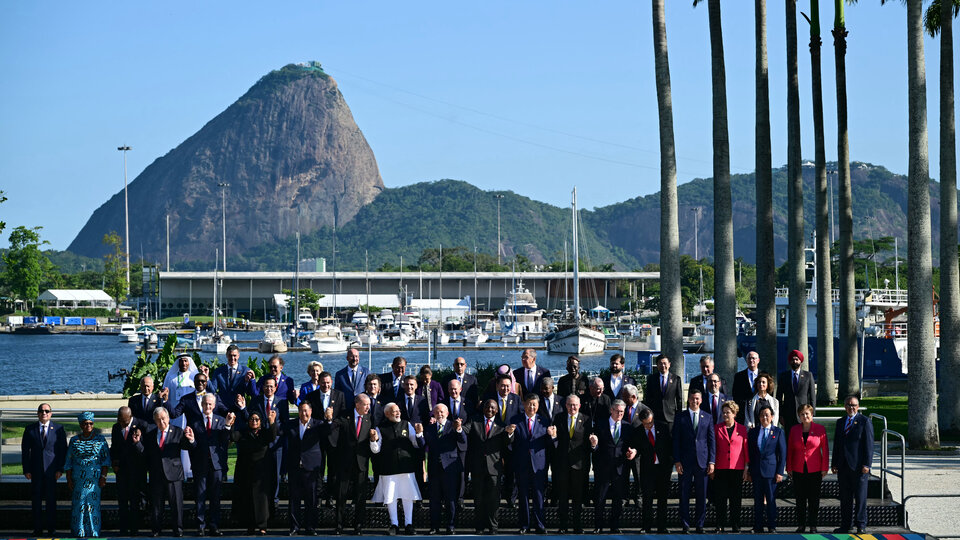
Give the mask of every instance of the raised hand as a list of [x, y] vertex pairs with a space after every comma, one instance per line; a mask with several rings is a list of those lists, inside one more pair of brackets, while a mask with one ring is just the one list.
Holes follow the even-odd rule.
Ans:
[[187, 441], [193, 442], [194, 440], [194, 435], [193, 431], [191, 427], [187, 426], [184, 430], [185, 437], [189, 440]]
[[[547, 433], [551, 438], [555, 438], [557, 435], [557, 431], [555, 426], [551, 426], [547, 427]], [[633, 458], [629, 458], [627, 459], [631, 459]]]
[[432, 416], [429, 419], [429, 423], [432, 424], [436, 424], [437, 421], [435, 420], [437, 419]]
[[676, 461], [675, 465], [675, 469], [678, 475], [683, 475], [683, 467], [681, 463]]
[[141, 431], [138, 429], [134, 429], [132, 432], [132, 441], [135, 443], [139, 443], [141, 439]]
[[245, 409], [246, 405], [245, 399], [243, 395], [241, 394], [237, 394], [236, 401], [237, 404], [240, 409]]
[[332, 407], [328, 407], [324, 412], [324, 416], [325, 420], [329, 421], [333, 419], [333, 413], [334, 411]]
[[414, 428], [417, 435], [421, 435], [423, 432], [423, 427], [422, 423], [417, 422], [419, 423], [414, 424]]
[[209, 367], [205, 365], [201, 364], [198, 368], [200, 372], [202, 372], [209, 380]]
[[275, 423], [277, 415], [277, 413], [276, 409], [271, 409], [268, 416], [269, 418], [269, 423], [271, 424]]
[[462, 421], [459, 417], [454, 422], [454, 429], [458, 431], [462, 429]]
[[245, 377], [247, 381], [253, 381], [255, 377], [255, 375], [253, 371], [251, 370], [246, 373]]
[[512, 435], [515, 432], [516, 428], [516, 424], [511, 424], [505, 427], [505, 429], [508, 434], [508, 435]]
[[159, 396], [163, 401], [167, 401], [169, 397], [170, 391], [169, 387], [164, 387], [159, 394]]
[[635, 449], [631, 448], [628, 447], [627, 451], [625, 455], [628, 461], [629, 460], [633, 460], [636, 456], [637, 453]]
[[227, 412], [229, 413], [226, 416], [226, 425], [232, 427], [235, 421], [236, 417], [235, 413], [231, 412]]
[[294, 396], [298, 401], [299, 397], [299, 389], [294, 388], [293, 391]]
[[369, 432], [369, 437], [370, 441], [375, 442], [379, 441], [378, 440], [378, 435], [376, 429], [371, 429]]
[[592, 433], [589, 437], [589, 441], [592, 447], [594, 447], [598, 445], [598, 439], [596, 435]]

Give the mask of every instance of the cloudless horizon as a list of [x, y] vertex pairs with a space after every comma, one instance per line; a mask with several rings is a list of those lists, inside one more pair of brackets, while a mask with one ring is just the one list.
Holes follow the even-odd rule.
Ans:
[[[485, 190], [506, 190], [559, 206], [567, 206], [574, 185], [582, 208], [600, 207], [659, 191], [659, 141], [650, 2], [496, 1], [477, 4], [430, 1], [420, 3], [299, 1], [281, 4], [235, 1], [93, 4], [51, 1], [0, 3], [0, 65], [5, 81], [0, 87], [0, 188], [10, 200], [0, 205], [0, 219], [8, 224], [0, 245], [6, 247], [14, 226], [44, 226], [40, 236], [54, 249], [65, 250], [96, 208], [123, 189], [123, 157], [116, 147], [127, 144], [127, 178], [132, 182], [145, 167], [183, 142], [240, 97], [262, 76], [289, 63], [319, 61], [336, 82], [374, 153], [387, 188], [447, 178], [463, 180]], [[869, 162], [903, 175], [907, 172], [907, 98], [906, 9], [898, 3], [863, 2], [846, 8], [848, 35], [847, 72], [851, 160]], [[679, 183], [712, 176], [711, 97], [709, 30], [706, 3], [693, 9], [691, 0], [667, 0], [666, 15]], [[732, 174], [754, 172], [754, 2], [722, 3]], [[783, 2], [767, 2], [767, 22], [773, 167], [786, 163], [786, 58]], [[822, 71], [827, 161], [836, 160], [836, 99], [832, 2], [821, 2]], [[799, 12], [809, 13], [809, 2], [798, 1], [798, 42], [803, 158], [814, 159], [808, 25]], [[930, 177], [939, 178], [939, 39], [925, 38]]]

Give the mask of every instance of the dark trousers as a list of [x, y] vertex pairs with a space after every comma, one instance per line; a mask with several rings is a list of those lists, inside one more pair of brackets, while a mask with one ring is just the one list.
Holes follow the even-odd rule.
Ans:
[[575, 529], [581, 528], [581, 519], [588, 472], [583, 470], [560, 468], [555, 468], [553, 479], [553, 498], [559, 503], [559, 525], [560, 529], [567, 529], [569, 520], [571, 503], [572, 500], [572, 511], [573, 525]]
[[775, 493], [776, 489], [776, 483], [774, 478], [763, 478], [758, 475], [752, 475], [752, 481], [754, 497], [754, 530], [758, 531], [764, 528], [764, 520], [768, 529], [775, 529], [777, 521], [777, 510]]
[[461, 469], [455, 466], [443, 471], [438, 465], [429, 476], [430, 510], [430, 520], [431, 528], [440, 528], [442, 515], [445, 506], [449, 517], [444, 527], [452, 528], [455, 526], [456, 504], [460, 491], [459, 481], [462, 473]]
[[352, 500], [354, 509], [353, 524], [354, 528], [361, 528], [365, 521], [365, 515], [367, 495], [368, 472], [365, 468], [362, 472], [354, 470], [340, 471], [338, 475], [340, 486], [336, 507], [336, 525], [342, 528], [345, 524], [345, 507], [347, 498]]
[[[45, 529], [52, 534], [56, 530], [56, 511], [57, 507], [56, 494], [56, 476], [52, 471], [48, 473], [32, 474], [31, 483], [32, 512], [33, 516], [34, 530], [41, 531]], [[43, 511], [44, 502], [46, 505], [46, 512]]]
[[142, 489], [145, 484], [145, 478], [140, 471], [128, 471], [121, 469], [116, 475], [117, 493], [120, 523], [120, 532], [136, 533], [140, 527], [141, 493]]
[[840, 523], [841, 528], [848, 529], [853, 525], [862, 528], [866, 527], [867, 516], [866, 503], [869, 474], [852, 471], [844, 467], [839, 469], [838, 476], [839, 489], [840, 511], [841, 516]]
[[321, 459], [320, 469], [321, 473], [320, 480], [323, 481], [322, 471], [326, 470], [327, 474], [326, 482], [323, 482], [326, 499], [332, 501], [337, 496], [339, 489], [336, 479], [336, 468], [335, 464], [337, 461], [336, 454], [337, 448], [331, 448], [329, 452], [324, 452]]
[[515, 505], [518, 495], [517, 486], [515, 480], [515, 474], [513, 469], [511, 456], [508, 454], [503, 457], [503, 473], [501, 481], [501, 491], [503, 499], [511, 506]]
[[[293, 470], [288, 471], [289, 481], [288, 487], [289, 491], [289, 508], [290, 530], [298, 530], [302, 528], [309, 530], [315, 529], [318, 523], [317, 490], [317, 484], [320, 478], [322, 469], [308, 470], [299, 467]], [[303, 512], [304, 505], [306, 509], [304, 517]]]
[[545, 530], [544, 494], [546, 486], [547, 472], [545, 468], [541, 470], [532, 470], [516, 471], [515, 476], [517, 495], [519, 502], [519, 525], [521, 529], [533, 528], [539, 530]]
[[741, 522], [740, 518], [742, 505], [742, 497], [743, 469], [715, 469], [715, 479], [711, 483], [713, 490], [713, 498], [717, 514], [717, 526], [722, 528], [728, 526], [739, 529]]
[[667, 528], [667, 504], [671, 482], [672, 464], [668, 463], [661, 463], [653, 466], [653, 471], [645, 472], [641, 475], [641, 485], [643, 496], [643, 522], [645, 530], [651, 531], [653, 526], [653, 501], [655, 496], [657, 501], [657, 507], [656, 526], [659, 531]]
[[822, 474], [819, 472], [804, 473], [794, 472], [792, 479], [794, 486], [797, 507], [798, 525], [802, 526], [817, 527], [818, 515], [820, 503], [820, 496], [822, 480]]
[[[690, 467], [684, 467], [684, 474], [680, 476], [680, 490], [679, 513], [683, 527], [687, 528], [692, 527], [702, 528], [705, 520], [706, 506], [707, 479], [706, 470], [696, 466]], [[692, 492], [695, 498], [695, 519], [691, 522], [689, 508], [689, 500]]]
[[[222, 471], [214, 470], [212, 466], [208, 466], [200, 475], [195, 474], [193, 479], [196, 487], [196, 513], [199, 530], [208, 527], [214, 529], [219, 529], [219, 524], [221, 505], [221, 489], [223, 477]], [[207, 511], [207, 500], [210, 504], [209, 515]]]
[[274, 460], [273, 464], [276, 468], [276, 474], [274, 478], [273, 493], [273, 502], [274, 508], [279, 507], [279, 488], [281, 481], [282, 474], [286, 472], [284, 462], [286, 441], [284, 438], [276, 447], [270, 450], [270, 454]]
[[164, 479], [151, 479], [150, 484], [152, 507], [152, 524], [154, 533], [161, 530], [162, 517], [165, 499], [167, 500], [172, 511], [173, 532], [182, 534], [183, 530], [183, 480], [171, 481]]
[[[622, 511], [627, 481], [628, 469], [629, 465], [625, 465], [624, 472], [620, 474], [612, 473], [611, 477], [595, 478], [596, 487], [594, 501], [594, 519], [596, 528], [601, 529], [606, 526], [610, 528], [619, 528], [619, 521]], [[609, 522], [604, 519], [604, 507], [609, 493], [612, 503]]]
[[482, 472], [472, 474], [472, 482], [475, 511], [476, 529], [489, 529], [496, 532], [498, 526], [498, 513], [500, 505], [500, 494], [501, 484], [499, 475], [493, 475]]

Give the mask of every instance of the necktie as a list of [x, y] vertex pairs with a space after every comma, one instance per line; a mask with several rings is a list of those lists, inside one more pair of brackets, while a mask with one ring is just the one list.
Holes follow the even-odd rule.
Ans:
[[233, 387], [234, 379], [236, 373], [236, 369], [232, 368], [229, 371], [229, 385], [231, 388]]
[[208, 434], [211, 432], [212, 428], [212, 418], [208, 416], [207, 419], [206, 430]]
[[[265, 411], [268, 418], [271, 410], [271, 403], [272, 399], [270, 398], [266, 398], [265, 401]], [[269, 421], [269, 417], [267, 420]]]
[[532, 370], [528, 370], [527, 381], [527, 390], [528, 392], [533, 391], [533, 384], [534, 379], [533, 370], [531, 369]]
[[489, 436], [490, 431], [492, 426], [492, 419], [487, 419], [486, 424], [485, 432], [485, 436]]
[[647, 435], [648, 441], [649, 441], [652, 448], [654, 449], [655, 463], [656, 465], [658, 462], [658, 458], [656, 457], [655, 444], [655, 438], [654, 433], [652, 429], [648, 430], [647, 431]]
[[148, 405], [148, 396], [145, 395], [142, 400], [143, 402], [142, 407], [145, 412], [146, 412]]
[[662, 394], [665, 394], [666, 392], [667, 380], [667, 376], [662, 374], [661, 379], [661, 390]]
[[407, 404], [407, 408], [408, 418], [412, 417], [411, 412], [412, 414], [413, 408], [413, 397], [411, 396], [412, 397], [408, 397]]
[[573, 438], [574, 434], [574, 417], [570, 415], [569, 420], [569, 435], [571, 439]]
[[158, 446], [160, 450], [162, 450], [164, 446], [165, 440], [166, 431], [162, 431], [161, 434]]
[[506, 408], [506, 398], [501, 397], [501, 418], [504, 422], [505, 420]]
[[846, 424], [844, 431], [844, 435], [848, 433], [852, 427], [852, 417], [848, 416]]
[[123, 431], [123, 436], [124, 440], [126, 440], [128, 439], [129, 429], [129, 425], [125, 427]]
[[698, 428], [699, 420], [699, 414], [695, 411], [692, 415], [693, 428], [695, 432]]
[[628, 410], [627, 415], [627, 420], [628, 422], [632, 421], [632, 418], [635, 406], [631, 406]]
[[356, 437], [359, 441], [360, 435], [360, 430], [361, 426], [362, 418], [361, 416], [357, 416], [356, 421], [357, 419], [356, 430]]
[[442, 435], [444, 427], [444, 424], [440, 423], [442, 424], [438, 424], [438, 435]]
[[459, 417], [459, 400], [454, 400], [453, 404], [454, 414], [455, 417]]
[[767, 441], [769, 434], [768, 428], [764, 428], [763, 432], [762, 443], [760, 446], [761, 451], [766, 447]]
[[528, 431], [531, 435], [532, 433], [533, 420], [532, 418], [528, 418]]
[[712, 401], [712, 405], [711, 409], [713, 413], [714, 424], [719, 423], [718, 418], [719, 418], [718, 413], [718, 399], [717, 395], [713, 395]]
[[799, 377], [797, 372], [793, 372], [793, 389], [795, 396], [798, 391]]
[[748, 372], [750, 387], [752, 390], [754, 387], [754, 374], [752, 371], [748, 371]]
[[41, 442], [43, 447], [45, 447], [47, 440], [47, 426], [45, 425], [41, 425]]
[[620, 437], [620, 425], [618, 421], [614, 426], [613, 439], [615, 444], [619, 443]]

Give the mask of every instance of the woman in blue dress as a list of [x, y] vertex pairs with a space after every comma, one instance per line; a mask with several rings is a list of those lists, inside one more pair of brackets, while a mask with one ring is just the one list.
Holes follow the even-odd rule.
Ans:
[[106, 484], [107, 472], [111, 464], [107, 442], [102, 435], [94, 433], [94, 414], [90, 412], [83, 412], [78, 417], [81, 433], [71, 439], [68, 447], [65, 466], [68, 486], [72, 494], [71, 530], [76, 537], [99, 537], [101, 524], [100, 505], [102, 487]]

